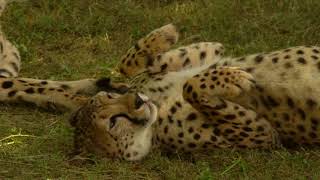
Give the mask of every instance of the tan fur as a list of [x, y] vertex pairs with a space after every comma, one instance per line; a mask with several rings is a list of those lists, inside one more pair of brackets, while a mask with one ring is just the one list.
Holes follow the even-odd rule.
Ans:
[[[152, 127], [152, 133], [148, 134], [149, 138], [144, 137], [146, 145], [150, 143], [152, 136], [153, 148], [159, 147], [166, 150], [192, 152], [202, 150], [213, 150], [217, 148], [258, 148], [267, 149], [278, 147], [281, 143], [285, 145], [301, 144], [320, 145], [319, 131], [320, 115], [317, 85], [320, 81], [318, 77], [320, 73], [320, 48], [302, 46], [266, 53], [256, 54], [238, 58], [221, 58], [223, 50], [222, 44], [204, 42], [161, 53], [148, 67], [142, 66], [140, 70], [134, 69], [135, 72], [145, 72], [133, 78], [131, 91], [125, 95], [120, 95], [113, 100], [113, 106], [118, 107], [113, 110], [107, 105], [96, 108], [91, 106], [82, 108], [78, 112], [86, 115], [99, 112], [104, 112], [115, 115], [119, 113], [123, 113], [132, 118], [141, 118], [141, 114], [136, 114], [126, 111], [119, 111], [120, 107], [130, 107], [130, 103], [121, 100], [139, 92], [150, 98], [158, 107], [158, 120]], [[125, 143], [129, 141], [120, 137], [128, 137], [129, 133], [118, 135], [105, 129], [91, 134], [91, 138], [83, 133], [77, 134], [85, 139], [91, 139], [95, 137], [103, 137], [107, 134], [111, 134], [118, 139], [117, 144]], [[78, 116], [77, 122], [89, 122], [95, 127], [96, 117], [87, 118]], [[122, 61], [120, 65], [123, 73], [133, 70]], [[130, 126], [126, 123], [118, 124], [118, 129], [125, 130]], [[108, 152], [112, 150], [114, 143], [105, 139], [104, 144], [109, 144]], [[111, 120], [107, 117], [104, 123], [97, 125], [103, 127]], [[123, 154], [117, 153], [111, 157], [125, 158]], [[158, 32], [158, 36], [162, 38], [169, 34]], [[76, 124], [76, 130], [84, 126]], [[150, 43], [149, 47], [160, 46]], [[94, 142], [90, 147], [98, 147]], [[129, 60], [135, 62], [134, 57]], [[135, 152], [129, 152], [131, 156]], [[141, 152], [146, 150], [141, 148]]]
[[0, 101], [12, 101], [16, 102], [25, 101], [32, 102], [40, 106], [51, 104], [77, 110], [70, 120], [71, 125], [75, 127], [75, 150], [77, 154], [91, 152], [110, 157], [123, 158], [127, 160], [139, 160], [146, 156], [152, 148], [157, 148], [191, 152], [203, 150], [213, 150], [217, 148], [258, 148], [267, 149], [279, 146], [280, 141], [286, 145], [320, 145], [319, 130], [320, 119], [318, 90], [320, 67], [320, 48], [301, 46], [288, 49], [236, 58], [221, 58], [224, 48], [220, 43], [212, 42], [197, 43], [169, 51], [169, 49], [177, 40], [178, 35], [173, 25], [168, 25], [154, 31], [146, 37], [139, 40], [136, 46], [130, 49], [121, 61], [119, 67], [120, 73], [133, 78], [129, 92], [122, 95], [102, 92], [90, 98], [94, 94], [100, 90], [114, 89], [115, 93], [127, 85], [107, 82], [106, 89], [101, 88], [101, 80], [83, 80], [72, 82], [60, 82], [37, 80], [32, 79], [0, 78], [1, 88]]
[[[7, 40], [4, 34], [0, 28], [0, 77], [17, 77], [20, 70], [20, 66], [21, 62], [20, 61], [20, 57], [19, 53], [17, 49], [12, 43]], [[4, 0], [0, 0], [0, 17], [5, 7], [7, 2]]]

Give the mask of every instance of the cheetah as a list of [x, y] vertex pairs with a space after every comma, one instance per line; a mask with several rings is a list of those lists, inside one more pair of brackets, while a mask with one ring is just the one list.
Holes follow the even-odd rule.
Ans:
[[118, 69], [122, 74], [130, 79], [128, 92], [121, 94], [106, 92], [101, 92], [91, 98], [72, 115], [69, 122], [74, 128], [74, 142], [75, 154], [82, 155], [89, 152], [108, 157], [124, 159], [130, 161], [141, 160], [154, 149], [169, 151], [194, 152], [219, 148], [248, 149], [256, 148], [261, 149], [272, 149], [280, 146], [303, 145], [320, 145], [320, 138], [319, 127], [320, 105], [319, 92], [316, 88], [320, 82], [318, 76], [320, 72], [320, 48], [315, 46], [301, 46], [265, 53], [261, 53], [240, 57], [223, 57], [224, 49], [222, 44], [217, 42], [204, 42], [196, 43], [174, 49], [170, 49], [178, 40], [178, 33], [174, 25], [170, 24], [153, 31], [138, 41], [123, 57], [119, 63]]
[[[173, 151], [192, 152], [204, 150], [213, 150], [217, 148], [250, 148], [269, 149], [283, 144], [312, 145], [319, 145], [319, 109], [318, 93], [316, 87], [318, 83], [316, 76], [320, 69], [319, 54], [320, 48], [313, 46], [303, 46], [290, 48], [267, 53], [262, 53], [240, 57], [223, 57], [224, 49], [222, 44], [217, 42], [201, 42], [178, 48], [171, 49], [178, 40], [178, 33], [174, 25], [170, 24], [153, 31], [134, 45], [121, 60], [118, 67], [119, 72], [130, 79], [130, 83], [113, 82], [109, 78], [95, 79], [86, 79], [75, 81], [51, 81], [17, 77], [20, 70], [20, 56], [18, 50], [10, 42], [6, 40], [2, 32], [0, 42], [1, 57], [0, 66], [0, 102], [26, 102], [33, 103], [41, 107], [74, 111], [69, 121], [74, 128], [74, 151], [77, 156], [90, 152], [109, 157], [125, 159], [131, 161], [140, 160], [145, 157], [155, 148]], [[0, 0], [1, 12], [4, 7], [5, 1]]]

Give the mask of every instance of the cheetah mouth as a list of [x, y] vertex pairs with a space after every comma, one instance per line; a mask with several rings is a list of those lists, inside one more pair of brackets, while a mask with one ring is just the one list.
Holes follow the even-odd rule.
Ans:
[[151, 126], [157, 119], [158, 111], [157, 107], [146, 95], [139, 93], [138, 94], [138, 95], [143, 101], [146, 108], [145, 109], [146, 116], [148, 120], [148, 123], [147, 121], [146, 126]]

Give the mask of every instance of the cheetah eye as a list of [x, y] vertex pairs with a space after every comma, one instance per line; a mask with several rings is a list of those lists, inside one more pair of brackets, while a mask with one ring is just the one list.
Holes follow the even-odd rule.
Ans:
[[110, 120], [109, 129], [112, 129], [116, 124], [116, 119], [112, 119]]

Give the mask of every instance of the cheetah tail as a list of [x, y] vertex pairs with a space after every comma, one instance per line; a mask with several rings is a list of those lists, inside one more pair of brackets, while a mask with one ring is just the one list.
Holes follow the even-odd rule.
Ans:
[[0, 15], [1, 17], [2, 13], [4, 10], [6, 6], [7, 2], [7, 0], [0, 0]]

